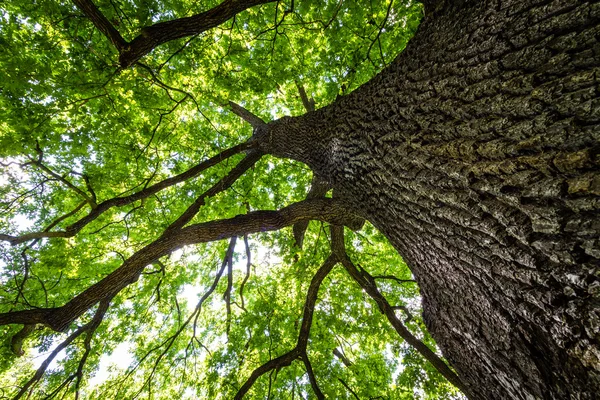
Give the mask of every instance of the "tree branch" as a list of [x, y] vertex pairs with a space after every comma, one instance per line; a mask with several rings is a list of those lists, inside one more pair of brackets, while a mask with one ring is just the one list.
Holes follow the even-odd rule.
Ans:
[[[271, 360], [255, 369], [233, 398], [236, 400], [241, 400], [247, 393], [259, 377], [272, 370], [288, 366], [296, 359], [300, 358], [304, 361], [307, 368], [307, 372], [315, 378], [307, 358], [306, 352], [316, 301], [321, 283], [337, 263], [337, 257], [331, 254], [312, 278], [307, 294], [303, 310], [303, 319], [296, 346], [291, 350], [283, 355]], [[316, 385], [315, 395], [320, 399], [325, 398]]]
[[307, 354], [305, 350], [301, 357], [306, 369], [309, 379], [309, 381], [317, 399], [322, 400], [320, 399], [326, 399], [319, 387], [311, 364]]
[[72, 0], [75, 4], [92, 22], [96, 28], [102, 32], [111, 42], [119, 52], [125, 49], [127, 42], [116, 29], [100, 11], [91, 0]]
[[233, 258], [234, 252], [233, 252], [236, 242], [237, 236], [232, 236], [230, 243], [230, 247], [231, 251], [227, 255], [226, 259], [227, 267], [227, 285], [225, 291], [223, 295], [223, 299], [226, 305], [226, 332], [228, 338], [229, 336], [231, 321], [231, 296], [233, 285]]
[[[67, 227], [65, 231], [60, 231], [48, 232], [47, 230], [52, 227], [58, 222], [52, 224], [42, 232], [35, 232], [29, 233], [19, 236], [13, 236], [4, 234], [0, 234], [0, 240], [9, 241], [13, 246], [33, 239], [57, 237], [67, 238], [74, 236], [88, 224], [98, 218], [101, 214], [114, 207], [121, 207], [146, 198], [164, 189], [183, 182], [196, 176], [205, 170], [239, 153], [256, 147], [256, 143], [250, 140], [225, 150], [209, 159], [199, 163], [182, 173], [163, 180], [153, 185], [128, 196], [116, 197], [102, 202], [87, 215], [76, 222]], [[81, 205], [76, 208], [76, 210], [81, 209]], [[70, 216], [73, 212], [66, 215]]]
[[334, 348], [332, 352], [338, 359], [342, 361], [343, 364], [347, 367], [349, 367], [353, 365], [353, 364], [341, 351], [336, 348]]
[[288, 352], [276, 358], [271, 360], [254, 370], [250, 376], [236, 394], [234, 398], [235, 400], [239, 400], [243, 399], [246, 394], [250, 389], [258, 378], [270, 371], [274, 369], [279, 369], [283, 367], [289, 366], [294, 360], [298, 358], [299, 354], [298, 349], [294, 348]]
[[144, 56], [161, 44], [184, 37], [197, 35], [210, 29], [216, 27], [250, 7], [275, 1], [276, 0], [226, 0], [212, 9], [192, 16], [161, 22], [142, 28], [141, 33], [130, 42], [126, 41], [117, 30], [95, 5], [91, 0], [73, 0], [75, 4], [111, 42], [119, 52], [119, 61], [121, 68], [126, 68], [134, 64]]
[[85, 350], [83, 355], [79, 362], [76, 374], [76, 383], [75, 400], [79, 399], [80, 392], [79, 388], [83, 377], [83, 369], [91, 351], [91, 341], [96, 330], [102, 321], [107, 310], [110, 304], [110, 298], [105, 300], [101, 301], [98, 309], [91, 322], [86, 330], [86, 337], [84, 341], [84, 346]]
[[229, 101], [229, 104], [232, 110], [232, 112], [247, 122], [254, 128], [258, 128], [258, 127], [266, 125], [266, 122], [242, 106], [232, 101]]
[[407, 316], [405, 320], [404, 321], [405, 324], [409, 322], [413, 319], [413, 316], [409, 309], [405, 306], [401, 305], [395, 305], [397, 306], [392, 306], [392, 309], [395, 310], [400, 310], [404, 312]]
[[400, 279], [393, 275], [376, 275], [378, 276], [373, 276], [373, 279], [392, 280], [393, 280], [399, 283], [416, 283], [416, 281], [412, 279]]
[[150, 354], [164, 346], [164, 348], [157, 357], [150, 373], [134, 397], [135, 398], [143, 391], [144, 387], [151, 382], [160, 362], [171, 348], [177, 339], [193, 319], [193, 334], [192, 338], [196, 338], [196, 329], [198, 317], [200, 316], [202, 306], [215, 290], [224, 272], [226, 266], [230, 265], [234, 252], [236, 238], [234, 235], [230, 240], [225, 256], [212, 284], [198, 302], [194, 310], [190, 315], [178, 329], [175, 333], [170, 336], [157, 346], [148, 351], [140, 360], [135, 367], [128, 372], [127, 376], [133, 375], [137, 369], [150, 355]]
[[243, 294], [245, 285], [250, 277], [251, 269], [251, 253], [248, 241], [248, 235], [244, 235], [243, 239], [244, 239], [245, 248], [246, 256], [246, 273], [240, 287], [239, 293], [240, 293], [241, 308], [245, 311], [245, 306]]
[[380, 293], [372, 276], [365, 271], [360, 272], [352, 262], [346, 252], [343, 235], [343, 227], [339, 226], [331, 226], [332, 238], [332, 250], [338, 257], [350, 275], [361, 287], [376, 303], [381, 311], [387, 318], [398, 334], [436, 368], [439, 373], [468, 396], [469, 394], [468, 388], [464, 385], [460, 378], [451, 370], [449, 366], [428, 347], [408, 330], [396, 316], [393, 307], [389, 304], [384, 296]]
[[[325, 196], [327, 192], [331, 189], [331, 185], [327, 182], [314, 175], [313, 176], [310, 188], [306, 198], [307, 199], [321, 198]], [[303, 221], [294, 225], [293, 230], [294, 237], [296, 245], [300, 248], [302, 248], [305, 233], [308, 227], [309, 221]]]
[[298, 89], [303, 105], [305, 108], [307, 112], [311, 112], [315, 111], [315, 102], [313, 98], [312, 97], [309, 99], [303, 86], [300, 82], [296, 80], [295, 83]]
[[34, 324], [27, 324], [29, 325], [24, 325], [22, 329], [16, 334], [12, 337], [11, 342], [11, 349], [14, 354], [18, 356], [23, 356], [24, 352], [22, 348], [23, 342], [35, 329], [36, 325]]
[[56, 180], [62, 182], [66, 186], [72, 190], [85, 200], [90, 206], [93, 210], [97, 206], [94, 199], [78, 187], [76, 186], [64, 177], [51, 170], [51, 169], [42, 162], [44, 154], [39, 145], [36, 141], [36, 150], [38, 154], [38, 158], [27, 163], [22, 165], [34, 165], [36, 166]]
[[358, 396], [349, 386], [343, 379], [339, 378], [338, 377], [338, 381], [340, 381], [345, 388], [353, 395], [356, 400], [360, 400], [360, 398]]
[[221, 192], [226, 190], [261, 158], [263, 154], [260, 152], [255, 150], [248, 153], [245, 158], [240, 161], [229, 173], [196, 199], [193, 204], [189, 206], [183, 214], [166, 229], [170, 231], [179, 229], [186, 225], [197, 213], [201, 207], [205, 204], [205, 200]]
[[138, 60], [158, 46], [169, 41], [185, 37], [196, 35], [218, 26], [243, 11], [253, 6], [268, 3], [275, 0], [226, 0], [210, 10], [188, 17], [157, 23], [142, 29], [141, 33], [129, 43], [121, 52], [119, 60], [122, 68], [126, 68], [132, 65]]
[[314, 219], [340, 225], [348, 225], [352, 227], [362, 223], [362, 219], [349, 214], [343, 202], [332, 199], [314, 199], [295, 203], [278, 211], [257, 211], [227, 219], [191, 225], [182, 229], [168, 231], [155, 241], [136, 252], [117, 269], [78, 295], [61, 307], [14, 311], [0, 314], [0, 325], [15, 324], [43, 324], [57, 331], [62, 331], [100, 300], [114, 296], [121, 290], [137, 280], [144, 268], [163, 256], [183, 246], [220, 240], [227, 237], [277, 230], [303, 220]]
[[13, 400], [17, 400], [23, 396], [31, 386], [41, 379], [52, 360], [64, 349], [83, 333], [94, 331], [100, 324], [110, 304], [110, 299], [105, 299], [100, 304], [94, 316], [90, 322], [76, 330], [55, 348], [51, 353], [42, 363], [32, 378], [29, 379], [14, 398]]

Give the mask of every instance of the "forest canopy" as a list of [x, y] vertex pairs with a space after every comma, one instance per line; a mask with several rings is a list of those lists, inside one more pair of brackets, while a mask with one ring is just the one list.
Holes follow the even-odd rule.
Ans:
[[[354, 90], [392, 62], [415, 32], [424, 13], [421, 3], [396, 0], [246, 1], [194, 1], [114, 0], [34, 1], [16, 0], [0, 4], [0, 333], [1, 398], [233, 398], [346, 398], [350, 399], [455, 398], [459, 390], [446, 380], [453, 372], [442, 362], [421, 318], [418, 287], [405, 263], [377, 229], [344, 213], [334, 193], [303, 164], [260, 154], [252, 144], [253, 126], [286, 116], [300, 115], [326, 105]], [[194, 16], [205, 18], [205, 30], [154, 43], [135, 60], [132, 47], [159, 31], [160, 24]]]

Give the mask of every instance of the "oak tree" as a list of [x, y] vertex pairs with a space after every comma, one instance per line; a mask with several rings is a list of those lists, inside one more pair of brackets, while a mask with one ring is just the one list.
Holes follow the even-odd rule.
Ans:
[[[75, 0], [71, 3], [16, 1], [2, 7], [2, 246], [2, 309], [4, 389], [7, 397], [166, 398], [243, 398], [378, 398], [449, 397], [459, 389], [469, 398], [592, 398], [600, 388], [599, 309], [599, 162], [598, 41], [600, 6], [581, 0], [430, 0], [423, 4], [390, 2], [227, 0], [222, 2], [150, 1], [130, 2]], [[100, 384], [89, 379], [117, 347], [127, 347], [132, 359]], [[49, 353], [32, 373], [26, 354]], [[453, 369], [439, 357], [425, 324]], [[278, 260], [260, 260], [269, 249]], [[420, 294], [423, 317], [414, 299]]]

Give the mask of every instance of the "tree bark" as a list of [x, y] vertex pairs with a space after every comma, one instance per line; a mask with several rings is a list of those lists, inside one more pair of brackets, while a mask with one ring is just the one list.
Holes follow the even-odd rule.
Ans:
[[599, 172], [600, 102], [598, 98], [600, 4], [575, 0], [489, 1], [428, 2], [425, 18], [415, 38], [393, 64], [367, 84], [329, 106], [296, 118], [284, 118], [254, 130], [265, 152], [302, 161], [323, 177], [362, 215], [384, 233], [407, 262], [421, 288], [424, 316], [429, 330], [475, 399], [594, 399], [600, 388], [600, 176]]

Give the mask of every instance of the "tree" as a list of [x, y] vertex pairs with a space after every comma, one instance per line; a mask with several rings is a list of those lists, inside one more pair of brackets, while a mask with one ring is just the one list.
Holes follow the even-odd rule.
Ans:
[[[15, 352], [34, 339], [48, 347], [48, 329], [64, 333], [54, 354], [72, 343], [62, 374], [50, 375], [40, 389], [53, 396], [67, 390], [79, 393], [88, 358], [98, 358], [91, 348], [95, 335], [106, 339], [114, 323], [131, 334], [149, 335], [133, 323], [134, 317], [158, 327], [160, 340], [135, 354], [140, 365], [149, 360], [146, 371], [128, 370], [129, 386], [110, 388], [115, 396], [135, 396], [145, 389], [152, 396], [154, 376], [163, 380], [165, 396], [178, 391], [168, 377], [194, 357], [210, 357], [211, 376], [226, 396], [241, 397], [250, 390], [282, 396], [303, 385], [317, 397], [376, 396], [371, 386], [345, 380], [350, 360], [337, 345], [316, 345], [330, 334], [327, 326], [344, 331], [355, 324], [374, 336], [374, 348], [391, 339], [389, 326], [376, 338], [381, 321], [373, 315], [361, 326], [357, 304], [363, 293], [371, 297], [396, 332], [470, 398], [592, 398], [600, 387], [598, 336], [599, 211], [597, 58], [598, 5], [580, 1], [433, 1], [425, 3], [425, 16], [409, 45], [378, 76], [368, 78], [403, 48], [421, 14], [417, 5], [389, 4], [379, 10], [327, 2], [322, 12], [309, 2], [257, 6], [267, 1], [226, 1], [190, 18], [186, 3], [156, 3], [133, 9], [131, 4], [98, 4], [77, 0], [78, 11], [64, 4], [28, 11], [33, 19], [47, 22], [43, 30], [15, 7], [4, 12], [9, 46], [19, 46], [19, 35], [39, 35], [35, 49], [4, 61], [8, 84], [3, 89], [6, 168], [32, 169], [23, 183], [9, 173], [5, 187], [6, 228], [16, 214], [36, 221], [29, 233], [6, 233], [6, 287], [0, 319]], [[404, 286], [386, 286], [384, 279], [411, 280], [381, 258], [367, 266], [367, 252], [384, 258], [385, 244], [341, 229], [341, 224], [358, 230], [364, 218], [376, 227], [404, 258], [421, 291], [424, 322], [458, 376], [398, 319]], [[294, 235], [278, 238], [297, 274], [293, 279], [277, 269], [259, 276], [266, 282], [249, 281], [250, 256], [245, 276], [234, 273], [235, 238], [255, 233], [294, 225]], [[265, 79], [273, 78], [282, 93], [290, 93], [295, 78], [308, 83], [321, 71], [325, 85], [314, 85], [310, 91], [331, 103], [316, 110], [300, 84], [300, 97], [308, 113], [266, 122], [259, 116], [277, 103], [264, 98]], [[200, 244], [197, 250], [226, 252], [216, 276], [186, 268], [181, 275], [166, 256], [183, 247], [231, 237], [228, 248]], [[197, 307], [186, 318], [175, 295], [190, 274], [200, 277], [206, 290]], [[200, 309], [220, 283], [226, 308], [226, 320], [197, 335], [199, 323], [217, 324]], [[232, 102], [230, 109], [254, 127], [249, 140], [233, 134], [237, 127], [222, 108], [227, 100], [244, 101], [243, 107]], [[246, 343], [246, 352], [235, 346], [221, 346], [217, 355], [204, 348], [204, 334], [213, 342]], [[384, 362], [374, 356], [361, 373], [377, 380]], [[327, 240], [306, 225], [310, 219], [332, 224]], [[308, 173], [303, 164], [314, 174], [307, 200], [279, 207], [301, 197]], [[302, 317], [294, 320], [294, 292], [303, 293]], [[227, 41], [205, 32], [227, 21]], [[340, 47], [354, 40], [364, 46], [344, 57]], [[335, 41], [328, 38], [331, 27], [353, 33]], [[257, 164], [266, 154], [301, 163], [275, 162]], [[248, 46], [247, 31], [271, 39]], [[215, 397], [216, 387], [196, 387], [198, 396]], [[357, 285], [344, 300], [332, 288], [350, 288], [351, 279]], [[122, 33], [147, 25], [143, 32], [127, 42]], [[273, 320], [286, 318], [288, 331], [269, 328]], [[18, 389], [24, 393], [41, 378], [42, 371]], [[198, 163], [197, 148], [217, 155]], [[328, 302], [338, 311], [320, 311], [316, 300]], [[281, 301], [279, 287], [289, 290], [292, 301]], [[317, 28], [325, 33], [308, 42], [308, 32]], [[244, 284], [257, 288], [244, 302]], [[298, 359], [307, 380], [297, 381]], [[154, 305], [137, 298], [153, 292]], [[239, 85], [216, 75], [239, 76]], [[319, 242], [312, 252], [297, 248]], [[385, 395], [402, 397], [397, 386]], [[190, 256], [185, 265], [204, 265]], [[234, 158], [240, 161], [230, 169], [224, 163]], [[280, 167], [284, 177], [269, 176]], [[216, 134], [205, 134], [209, 121]], [[390, 30], [396, 24], [409, 30]], [[191, 179], [202, 174], [202, 184]]]

